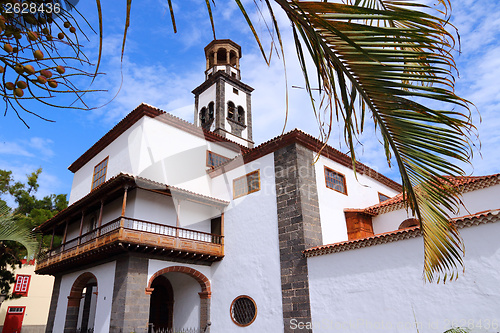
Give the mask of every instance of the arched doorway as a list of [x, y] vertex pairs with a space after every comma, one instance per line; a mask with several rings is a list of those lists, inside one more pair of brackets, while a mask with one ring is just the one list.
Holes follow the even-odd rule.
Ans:
[[173, 328], [173, 305], [174, 301], [173, 294], [173, 289], [168, 279], [162, 275], [160, 275], [154, 279], [151, 285], [152, 290], [150, 304], [149, 327], [149, 332], [155, 331], [160, 329], [164, 330]]
[[[158, 271], [149, 279], [148, 287], [146, 289], [146, 294], [152, 295], [155, 290], [154, 284], [156, 279], [161, 276], [168, 273], [180, 273], [185, 274], [189, 276], [194, 279], [195, 283], [197, 283], [201, 289], [201, 292], [198, 292], [199, 300], [199, 317], [200, 329], [204, 330], [209, 326], [210, 318], [210, 308], [211, 290], [211, 286], [210, 282], [207, 277], [200, 272], [194, 269], [184, 266], [172, 266], [165, 268]], [[169, 280], [165, 278], [167, 281]]]
[[65, 323], [64, 332], [93, 332], [95, 319], [97, 300], [97, 279], [92, 273], [87, 272], [80, 275], [74, 282], [68, 297], [68, 303]]

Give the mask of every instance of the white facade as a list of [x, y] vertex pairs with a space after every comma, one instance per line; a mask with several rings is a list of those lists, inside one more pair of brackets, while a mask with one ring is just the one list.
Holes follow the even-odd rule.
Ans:
[[445, 284], [425, 283], [423, 279], [423, 243], [421, 237], [337, 253], [308, 258], [312, 322], [315, 332], [417, 332], [416, 323], [420, 332], [432, 332], [441, 333], [453, 327], [472, 328], [471, 332], [498, 332], [500, 307], [498, 300], [500, 296], [500, 278], [497, 273], [500, 266], [500, 248], [498, 244], [497, 236], [500, 232], [500, 223], [489, 223], [460, 230], [466, 247], [465, 266], [466, 272], [456, 280]]
[[[318, 196], [320, 208], [321, 225], [323, 240], [323, 244], [329, 244], [348, 240], [346, 223], [344, 213], [344, 209], [349, 208], [364, 208], [379, 203], [379, 193], [392, 197], [399, 193], [391, 188], [359, 172], [355, 176], [352, 169], [331, 160], [321, 155], [315, 165], [316, 180], [318, 191]], [[344, 175], [347, 189], [347, 194], [340, 193], [327, 187], [325, 181], [325, 167]]]
[[112, 261], [107, 263], [85, 269], [67, 274], [62, 277], [59, 293], [58, 304], [56, 311], [54, 324], [52, 330], [55, 333], [60, 333], [64, 332], [66, 313], [66, 306], [71, 289], [78, 277], [83, 274], [89, 272], [95, 276], [97, 281], [97, 287], [98, 293], [95, 312], [94, 332], [99, 333], [105, 333], [109, 332], [111, 306], [113, 298], [114, 282], [116, 262]]

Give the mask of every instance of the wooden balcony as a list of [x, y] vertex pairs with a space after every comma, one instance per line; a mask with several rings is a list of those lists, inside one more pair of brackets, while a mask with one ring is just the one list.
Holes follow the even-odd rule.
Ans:
[[220, 260], [224, 257], [223, 236], [135, 219], [124, 217], [114, 220], [88, 233], [84, 234], [40, 255], [37, 261], [36, 272], [40, 274], [53, 274], [64, 269], [68, 269], [107, 258], [120, 252], [133, 251], [150, 254], [152, 256], [170, 257], [174, 260], [178, 259], [209, 262]]

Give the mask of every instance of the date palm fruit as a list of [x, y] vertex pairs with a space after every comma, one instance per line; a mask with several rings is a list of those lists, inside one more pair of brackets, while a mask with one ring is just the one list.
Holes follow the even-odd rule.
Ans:
[[14, 83], [10, 82], [7, 82], [5, 85], [6, 89], [10, 90], [14, 90], [15, 88], [15, 87]]
[[42, 29], [42, 33], [45, 33], [43, 34], [48, 35], [50, 32], [48, 28], [46, 27]]
[[39, 77], [38, 75], [37, 82], [38, 82], [42, 84], [44, 84], [48, 81], [47, 80], [44, 76], [40, 75]]
[[47, 22], [45, 18], [44, 17], [40, 17], [38, 20], [38, 22], [42, 25], [43, 25]]
[[17, 81], [16, 85], [17, 85], [18, 88], [22, 89], [26, 89], [27, 87], [27, 83], [24, 81]]
[[36, 41], [38, 38], [38, 34], [35, 32], [31, 31], [30, 30], [27, 34], [29, 40], [34, 41]]
[[35, 74], [36, 72], [33, 66], [31, 65], [25, 65], [24, 67], [24, 71], [29, 74]]
[[56, 71], [60, 74], [61, 74], [61, 75], [65, 73], [65, 69], [64, 67], [59, 65], [59, 66], [56, 67]]
[[19, 50], [18, 47], [13, 47], [13, 53], [18, 53]]
[[67, 28], [71, 27], [71, 25], [69, 21], [65, 21], [67, 22], [64, 22], [64, 27]]
[[14, 69], [16, 72], [16, 73], [20, 74], [24, 73], [24, 66], [20, 64], [16, 64], [14, 68]]
[[58, 37], [60, 40], [64, 39], [65, 36], [64, 33], [60, 32], [59, 34], [58, 32]]
[[42, 60], [44, 56], [41, 50], [36, 50], [34, 53], [34, 55], [35, 59], [40, 60]]
[[24, 91], [20, 88], [16, 88], [14, 91], [14, 94], [18, 97], [22, 97], [24, 95]]
[[17, 31], [15, 32], [14, 33], [14, 38], [17, 40], [21, 39], [22, 37], [21, 33]]
[[42, 75], [47, 78], [53, 77], [52, 76], [52, 72], [51, 72], [48, 70], [41, 70], [40, 73]]
[[52, 88], [57, 88], [58, 84], [57, 82], [51, 79], [52, 80], [48, 80], [48, 85]]
[[76, 28], [74, 27], [72, 27], [68, 30], [72, 33], [75, 33], [76, 32]]
[[4, 67], [2, 66], [0, 66], [0, 74], [4, 73], [5, 71]]
[[13, 52], [13, 48], [10, 44], [6, 43], [5, 43], [3, 48], [6, 52], [11, 53]]

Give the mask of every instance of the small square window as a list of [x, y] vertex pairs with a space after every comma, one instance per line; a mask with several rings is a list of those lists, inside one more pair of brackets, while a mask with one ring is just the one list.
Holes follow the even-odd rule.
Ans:
[[230, 159], [221, 155], [214, 153], [210, 151], [207, 151], [207, 166], [213, 168], [217, 167], [222, 164], [226, 162]]
[[347, 191], [345, 177], [344, 175], [333, 170], [328, 168], [325, 165], [325, 176], [326, 186], [329, 188], [344, 194], [347, 195]]
[[15, 282], [13, 293], [22, 296], [27, 296], [31, 277], [30, 275], [16, 275], [16, 284]]
[[92, 185], [92, 190], [93, 190], [103, 183], [105, 182], [106, 178], [107, 167], [109, 156], [97, 165], [95, 166], [94, 171]]
[[250, 173], [246, 175], [233, 180], [233, 198], [235, 199], [240, 197], [260, 190], [260, 170], [255, 171]]
[[233, 93], [237, 95], [239, 94], [239, 91], [235, 88], [233, 88]]
[[390, 197], [379, 192], [378, 195], [380, 204], [382, 202], [390, 199]]

